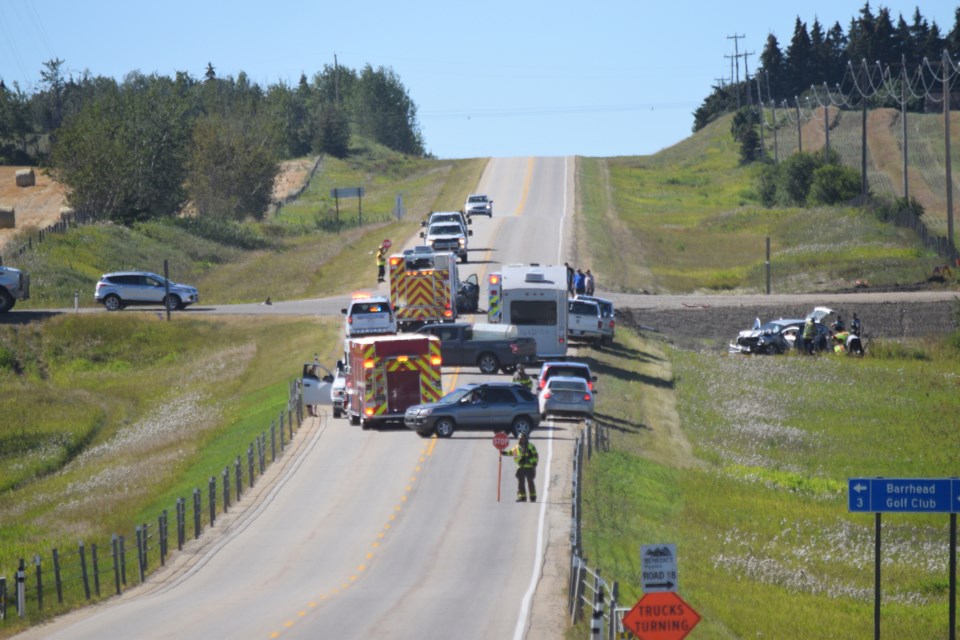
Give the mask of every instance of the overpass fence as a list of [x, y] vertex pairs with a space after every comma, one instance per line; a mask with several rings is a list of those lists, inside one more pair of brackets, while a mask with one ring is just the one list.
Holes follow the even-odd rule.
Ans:
[[604, 578], [599, 566], [591, 566], [582, 549], [582, 489], [584, 464], [591, 459], [594, 452], [606, 452], [610, 450], [610, 429], [599, 422], [588, 420], [585, 427], [576, 440], [573, 459], [573, 485], [571, 514], [570, 553], [571, 557], [568, 586], [568, 615], [570, 625], [576, 625], [590, 615], [590, 638], [594, 640], [611, 640], [630, 637], [622, 624], [622, 619], [630, 607], [621, 607], [618, 581]]
[[19, 558], [13, 571], [3, 575], [3, 570], [11, 568], [7, 562], [0, 563], [0, 630], [23, 619], [30, 624], [88, 603], [123, 593], [128, 588], [146, 582], [151, 573], [166, 565], [176, 553], [214, 527], [218, 516], [225, 514], [265, 473], [269, 465], [283, 455], [305, 419], [299, 380], [290, 382], [286, 406], [240, 455], [211, 475], [203, 487], [195, 487], [190, 495], [177, 498], [171, 512], [166, 508], [151, 522], [135, 523], [132, 530], [113, 534], [105, 544], [79, 542], [75, 548], [51, 548], [49, 554], [35, 553], [32, 558]]

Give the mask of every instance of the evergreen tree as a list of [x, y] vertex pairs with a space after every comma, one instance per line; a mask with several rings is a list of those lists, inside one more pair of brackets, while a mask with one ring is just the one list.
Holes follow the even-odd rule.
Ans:
[[760, 57], [760, 73], [768, 94], [760, 98], [765, 101], [771, 97], [778, 97], [784, 94], [785, 86], [785, 61], [777, 39], [773, 33], [769, 33], [763, 50]]
[[955, 8], [954, 21], [954, 25], [952, 29], [948, 34], [945, 39], [944, 45], [953, 57], [960, 55], [960, 7]]
[[787, 80], [786, 85], [787, 97], [792, 97], [801, 93], [809, 87], [810, 83], [812, 56], [811, 42], [806, 25], [797, 17], [795, 23], [794, 31], [791, 43], [787, 50], [785, 63]]

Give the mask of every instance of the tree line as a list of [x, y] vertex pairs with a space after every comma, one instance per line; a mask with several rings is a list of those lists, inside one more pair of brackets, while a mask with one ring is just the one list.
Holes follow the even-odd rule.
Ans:
[[[698, 131], [724, 113], [737, 108], [737, 95], [746, 103], [748, 93], [754, 102], [781, 102], [804, 94], [813, 85], [827, 84], [831, 89], [844, 81], [850, 63], [857, 67], [865, 59], [870, 66], [879, 63], [899, 69], [904, 62], [907, 69], [915, 69], [926, 59], [935, 64], [940, 62], [944, 49], [960, 54], [960, 6], [955, 11], [955, 25], [945, 36], [935, 21], [928, 21], [916, 7], [910, 23], [900, 14], [895, 22], [889, 9], [882, 6], [874, 13], [867, 1], [845, 31], [837, 21], [826, 30], [816, 17], [810, 27], [797, 16], [789, 45], [783, 51], [775, 35], [769, 33], [759, 60], [760, 87], [755, 80], [714, 86], [711, 93], [694, 113], [693, 131]], [[912, 109], [922, 109], [922, 101], [914, 101]]]
[[31, 94], [0, 81], [0, 164], [41, 165], [69, 189], [68, 203], [77, 210], [125, 224], [177, 214], [190, 201], [200, 217], [231, 220], [263, 217], [269, 203], [280, 160], [314, 154], [347, 157], [352, 136], [360, 136], [407, 155], [425, 156], [415, 105], [398, 76], [390, 68], [366, 66], [360, 70], [328, 65], [308, 79], [303, 73], [295, 87], [280, 83], [264, 88], [250, 81], [244, 72], [222, 79], [210, 63], [200, 80], [180, 71], [173, 77], [131, 72], [121, 81], [85, 72], [78, 77], [65, 75], [63, 59], [44, 62], [39, 89]]

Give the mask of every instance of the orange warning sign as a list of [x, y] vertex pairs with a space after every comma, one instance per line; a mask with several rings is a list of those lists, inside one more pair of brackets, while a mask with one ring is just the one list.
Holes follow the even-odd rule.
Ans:
[[646, 594], [623, 618], [623, 625], [641, 640], [682, 640], [700, 622], [700, 617], [676, 592], [652, 592]]

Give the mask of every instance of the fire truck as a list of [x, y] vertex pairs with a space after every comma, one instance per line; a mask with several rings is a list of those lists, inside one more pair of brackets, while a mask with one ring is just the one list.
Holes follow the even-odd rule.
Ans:
[[455, 253], [433, 252], [429, 247], [421, 246], [407, 252], [391, 256], [388, 260], [390, 301], [393, 306], [399, 330], [410, 330], [427, 323], [452, 322], [457, 318], [456, 300], [458, 283], [458, 273]]
[[345, 344], [347, 361], [344, 374], [346, 392], [345, 413], [353, 425], [361, 425], [365, 430], [374, 424], [403, 420], [406, 409], [411, 405], [435, 402], [442, 396], [441, 365], [442, 361], [440, 340], [434, 336], [402, 334], [348, 338]]

